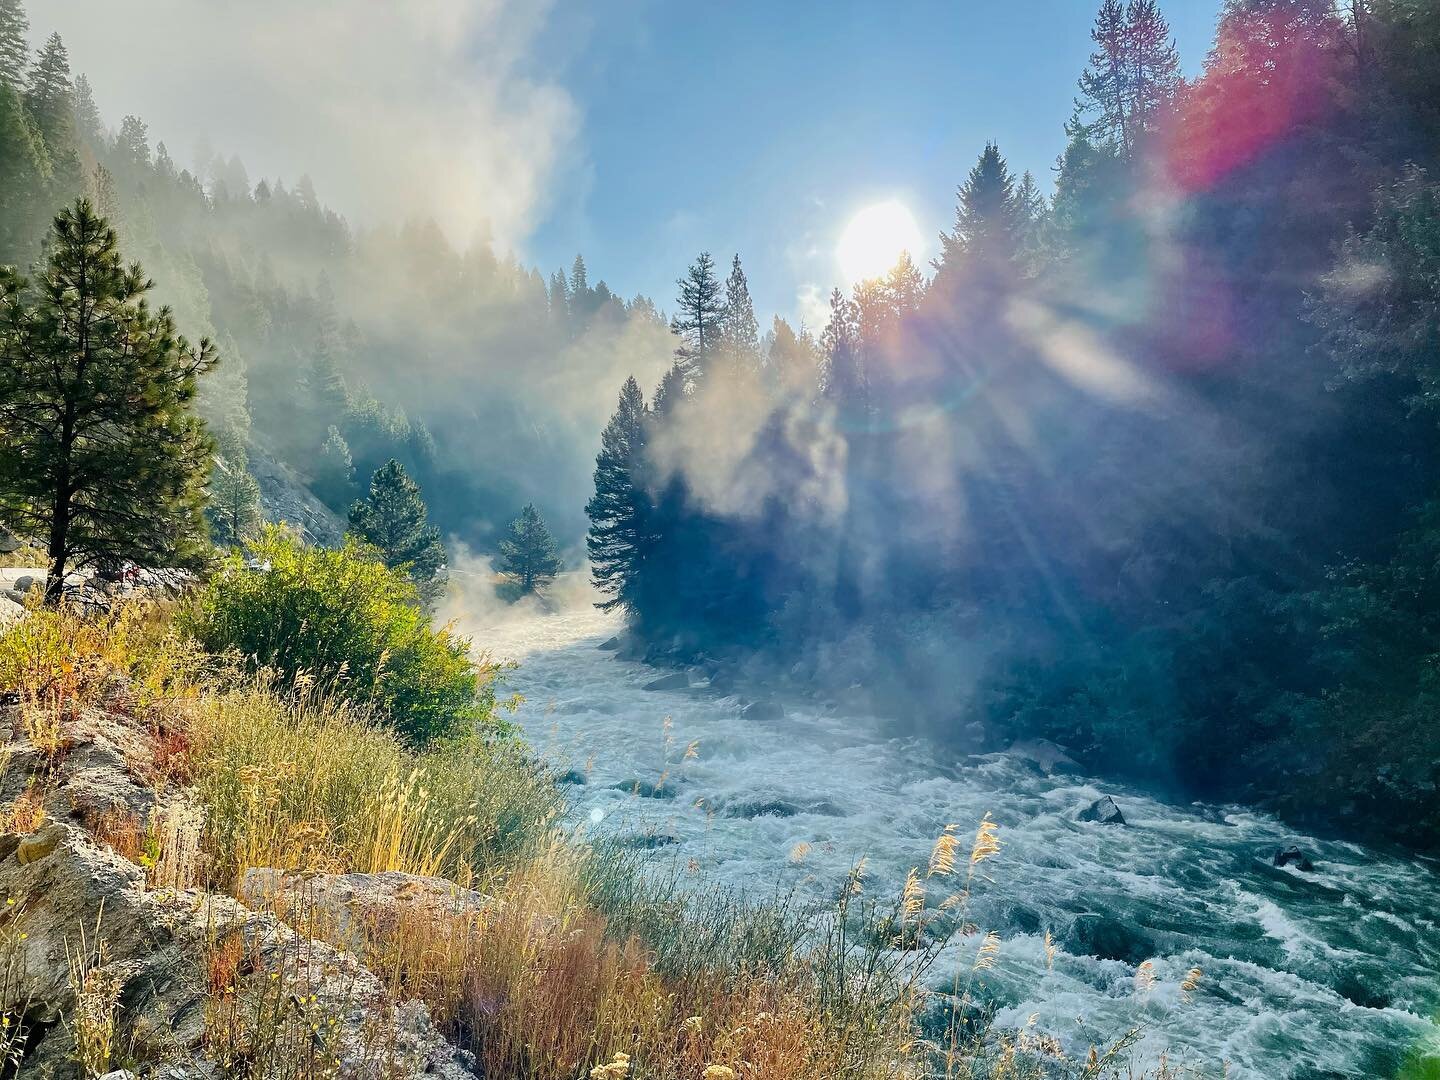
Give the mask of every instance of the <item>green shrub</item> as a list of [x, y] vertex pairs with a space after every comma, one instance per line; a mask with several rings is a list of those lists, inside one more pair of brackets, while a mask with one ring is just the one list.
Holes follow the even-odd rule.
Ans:
[[311, 548], [272, 526], [251, 544], [251, 555], [266, 569], [250, 569], [238, 554], [225, 559], [212, 579], [180, 617], [180, 624], [210, 652], [237, 651], [252, 669], [271, 669], [288, 686], [304, 691], [318, 691], [366, 708], [413, 744], [473, 732], [506, 730], [497, 715], [494, 665], [471, 658], [469, 640], [430, 625], [413, 584], [402, 574], [387, 568], [370, 549], [352, 540], [340, 549]]

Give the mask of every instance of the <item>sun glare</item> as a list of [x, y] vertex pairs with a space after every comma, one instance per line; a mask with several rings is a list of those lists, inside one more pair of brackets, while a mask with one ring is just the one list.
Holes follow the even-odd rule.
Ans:
[[892, 200], [870, 206], [858, 212], [846, 228], [837, 245], [836, 256], [842, 273], [853, 283], [883, 275], [894, 266], [903, 251], [917, 258], [921, 247], [921, 235], [914, 217], [906, 207], [897, 201]]

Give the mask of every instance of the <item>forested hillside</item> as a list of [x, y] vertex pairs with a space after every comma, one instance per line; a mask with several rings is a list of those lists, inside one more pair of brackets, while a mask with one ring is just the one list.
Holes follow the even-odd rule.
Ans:
[[251, 178], [240, 160], [203, 147], [179, 153], [152, 139], [143, 118], [108, 114], [104, 93], [71, 68], [64, 43], [55, 35], [34, 55], [26, 43], [27, 14], [20, 0], [0, 3], [0, 265], [31, 266], [54, 212], [85, 194], [116, 228], [126, 255], [140, 261], [157, 284], [151, 300], [172, 306], [177, 323], [193, 338], [212, 337], [220, 362], [201, 384], [201, 408], [222, 448], [218, 487], [230, 487], [259, 452], [281, 461], [341, 517], [378, 468], [394, 457], [415, 477], [443, 534], [492, 551], [515, 510], [533, 499], [570, 543], [580, 534], [588, 458], [610, 388], [631, 369], [659, 373], [669, 346], [664, 323], [648, 299], [623, 300], [588, 274], [583, 258], [547, 279], [477, 236], [458, 247], [418, 205], [410, 222], [356, 227], [325, 205], [308, 178]]
[[1426, 0], [1227, 0], [1202, 75], [1187, 83], [1157, 3], [1103, 0], [1051, 196], [1031, 176], [1013, 176], [1000, 145], [987, 145], [959, 188], [955, 219], [930, 275], [906, 258], [887, 276], [832, 295], [830, 321], [817, 343], [780, 327], [762, 348], [742, 285], [701, 256], [681, 284], [675, 365], [650, 398], [626, 382], [596, 469], [590, 549], [596, 580], [655, 650], [687, 657], [765, 655], [773, 669], [836, 688], [857, 684], [917, 728], [973, 743], [989, 732], [1050, 737], [1099, 766], [1207, 797], [1253, 801], [1430, 846], [1440, 834], [1440, 737], [1433, 721], [1439, 611], [1436, 382], [1440, 379], [1440, 110], [1440, 9]]

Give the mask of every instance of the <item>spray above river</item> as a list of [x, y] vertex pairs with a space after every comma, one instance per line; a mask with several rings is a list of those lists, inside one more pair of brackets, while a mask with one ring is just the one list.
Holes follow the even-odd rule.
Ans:
[[[973, 992], [997, 1005], [996, 1023], [1019, 1028], [1029, 1021], [1080, 1051], [1143, 1027], [1136, 1060], [1153, 1064], [1161, 1055], [1240, 1080], [1300, 1080], [1391, 1075], [1395, 1049], [1436, 1037], [1429, 1018], [1440, 1003], [1439, 874], [1428, 863], [1298, 834], [1271, 817], [1237, 808], [1167, 805], [1123, 786], [1069, 773], [1050, 776], [1026, 758], [997, 754], [955, 762], [922, 741], [889, 737], [882, 722], [815, 705], [786, 705], [784, 717], [745, 718], [741, 700], [700, 687], [668, 691], [643, 689], [663, 674], [598, 647], [619, 625], [611, 617], [583, 608], [473, 627], [493, 656], [520, 662], [508, 685], [526, 697], [517, 717], [529, 740], [570, 780], [574, 815], [583, 827], [628, 838], [662, 867], [760, 899], [792, 890], [819, 900], [832, 899], [860, 858], [866, 859], [868, 893], [897, 896], [910, 867], [924, 867], [935, 838], [951, 823], [965, 836], [989, 813], [1004, 844], [970, 905], [970, 920], [1002, 938], [994, 967], [983, 972]], [[1081, 809], [1112, 795], [1127, 821], [1124, 826], [1076, 820]], [[956, 936], [935, 969], [948, 974], [973, 960], [976, 938]], [[1296, 843], [1314, 862], [1314, 871], [1272, 865], [1275, 852]]]

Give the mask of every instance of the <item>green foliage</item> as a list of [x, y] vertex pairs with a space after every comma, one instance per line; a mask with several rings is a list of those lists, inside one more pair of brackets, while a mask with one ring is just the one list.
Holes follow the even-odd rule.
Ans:
[[504, 572], [511, 576], [524, 594], [535, 592], [547, 585], [562, 568], [553, 537], [533, 504], [527, 504], [509, 527], [509, 536], [501, 543], [500, 552], [504, 562]]
[[313, 481], [316, 494], [331, 507], [344, 507], [352, 503], [354, 487], [354, 468], [349, 445], [333, 423], [328, 429], [327, 436], [315, 465]]
[[29, 52], [27, 37], [29, 22], [25, 12], [23, 0], [0, 0], [0, 84], [18, 95], [24, 88], [28, 80]]
[[0, 446], [0, 512], [15, 531], [45, 543], [51, 564], [48, 592], [57, 599], [66, 569], [78, 565], [114, 565], [127, 559], [151, 565], [183, 565], [196, 562], [206, 550], [202, 508], [212, 446], [192, 408], [199, 376], [216, 362], [208, 340], [194, 348], [179, 334], [168, 308], [152, 314], [143, 296], [153, 286], [137, 265], [123, 266], [114, 230], [82, 199], [54, 219], [48, 264], [33, 288], [11, 272], [0, 277], [0, 426], [8, 435]]
[[35, 246], [36, 235], [41, 231], [41, 207], [49, 174], [49, 164], [43, 142], [24, 108], [19, 92], [0, 79], [0, 264], [17, 265], [28, 263]]
[[1325, 332], [1321, 345], [1348, 381], [1369, 381], [1385, 376], [1398, 376], [1409, 390], [1409, 406], [1433, 416], [1440, 414], [1440, 301], [1436, 295], [1436, 283], [1440, 281], [1440, 185], [1430, 180], [1423, 168], [1409, 164], [1397, 181], [1377, 193], [1373, 225], [1363, 233], [1352, 229], [1342, 243], [1336, 267], [1322, 279], [1320, 290], [1307, 306], [1308, 318]]
[[427, 604], [432, 604], [443, 595], [445, 587], [445, 554], [437, 528], [428, 524], [426, 506], [418, 488], [398, 461], [392, 459], [372, 476], [368, 497], [353, 504], [349, 516], [350, 534], [378, 549], [387, 567], [403, 571], [414, 584], [418, 595]]
[[616, 412], [602, 434], [602, 447], [597, 457], [594, 477], [595, 491], [586, 508], [591, 524], [586, 541], [595, 585], [610, 597], [598, 605], [604, 610], [619, 608], [636, 611], [649, 535], [650, 504], [643, 473], [648, 409], [637, 381], [631, 376], [622, 387]]
[[215, 542], [224, 545], [239, 546], [252, 536], [263, 521], [258, 483], [250, 473], [245, 455], [240, 452], [232, 455], [217, 456], [213, 468], [210, 487], [210, 502], [207, 512], [212, 525]]
[[289, 686], [319, 686], [342, 699], [366, 707], [410, 742], [418, 744], [477, 731], [491, 733], [504, 729], [496, 713], [495, 667], [472, 659], [469, 641], [445, 629], [433, 629], [419, 604], [415, 585], [352, 539], [339, 551], [307, 547], [272, 525], [249, 544], [252, 558], [269, 569], [251, 570], [239, 555], [228, 557], [180, 622], [210, 652], [238, 651], [252, 667], [273, 669]]

